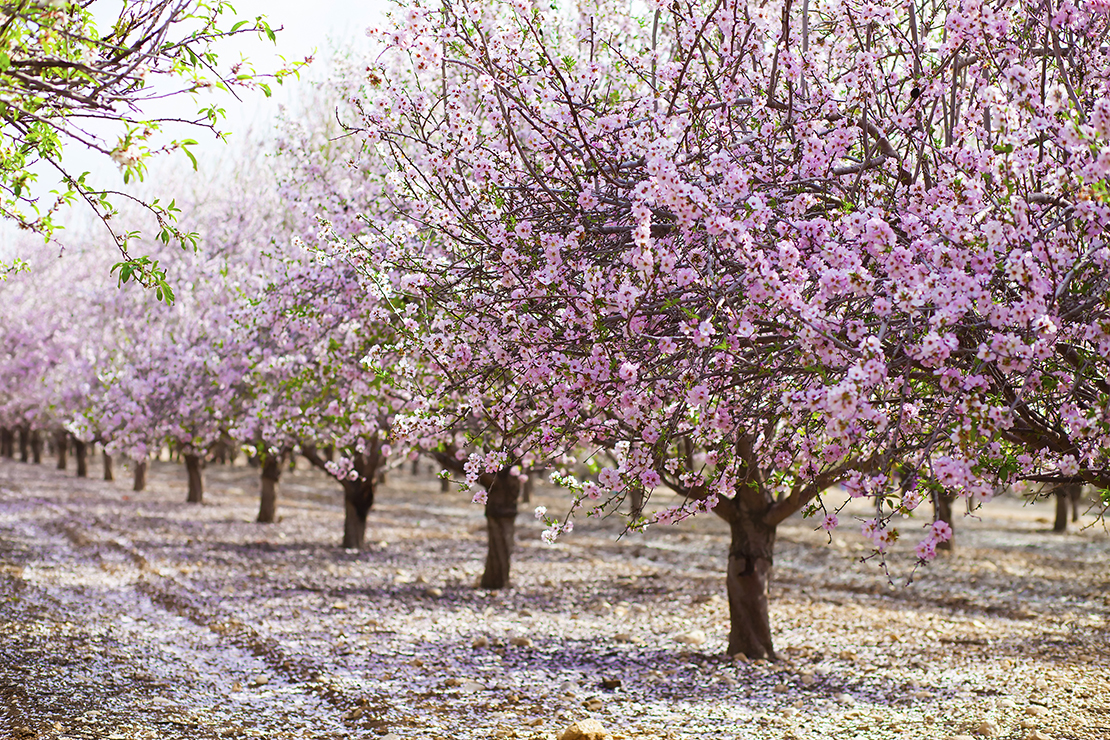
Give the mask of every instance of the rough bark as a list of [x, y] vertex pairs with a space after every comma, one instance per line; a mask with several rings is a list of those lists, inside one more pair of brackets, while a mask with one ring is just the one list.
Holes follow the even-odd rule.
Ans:
[[104, 477], [104, 481], [114, 481], [113, 459], [111, 455], [105, 451], [102, 454]]
[[496, 473], [483, 475], [479, 480], [487, 489], [487, 500], [485, 506], [485, 513], [487, 525], [487, 553], [484, 570], [480, 583], [480, 588], [495, 590], [509, 587], [511, 559], [515, 541], [515, 524], [521, 487], [520, 479], [511, 473], [509, 468], [504, 468]]
[[203, 497], [202, 461], [199, 455], [193, 454], [185, 454], [184, 457], [188, 480], [188, 486], [187, 503], [202, 503]]
[[32, 430], [30, 440], [32, 455], [33, 464], [41, 464], [43, 449], [43, 440], [41, 434], [38, 430]]
[[945, 521], [952, 529], [953, 534], [951, 538], [944, 542], [939, 542], [936, 546], [937, 550], [954, 551], [955, 531], [953, 520], [952, 505], [955, 499], [953, 495], [936, 494], [934, 497], [934, 521]]
[[730, 610], [729, 655], [743, 654], [751, 659], [775, 660], [775, 656], [769, 618], [769, 589], [772, 572], [776, 527], [768, 525], [756, 518], [741, 516], [730, 522], [731, 537], [726, 576], [726, 586]]
[[69, 439], [68, 433], [63, 430], [57, 430], [54, 434], [55, 451], [57, 455], [57, 470], [65, 470], [67, 466], [67, 454]]
[[83, 441], [75, 437], [73, 439], [74, 455], [76, 462], [76, 473], [77, 477], [84, 478], [88, 478], [88, 445]]
[[133, 491], [138, 492], [145, 490], [147, 478], [148, 462], [146, 459], [141, 461], [135, 461], [134, 470]]
[[281, 456], [267, 455], [262, 465], [260, 476], [261, 483], [260, 506], [257, 522], [262, 523], [273, 523], [276, 519], [277, 485], [281, 474]]

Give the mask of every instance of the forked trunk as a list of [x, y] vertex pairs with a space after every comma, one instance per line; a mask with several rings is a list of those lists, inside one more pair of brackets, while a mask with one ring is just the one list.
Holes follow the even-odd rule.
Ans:
[[202, 503], [203, 495], [202, 461], [198, 455], [192, 454], [185, 454], [184, 457], [188, 480], [188, 486], [187, 503]]
[[277, 456], [268, 454], [263, 463], [260, 476], [261, 482], [260, 508], [257, 520], [260, 523], [273, 523], [276, 518], [276, 508], [277, 486], [281, 472], [281, 458]]
[[43, 449], [43, 442], [41, 434], [38, 430], [31, 431], [30, 445], [31, 443], [32, 459], [34, 464], [41, 464]]
[[484, 589], [500, 589], [509, 587], [511, 559], [515, 538], [515, 521], [518, 511], [518, 503], [521, 486], [519, 478], [506, 468], [492, 475], [484, 476], [481, 481], [487, 488], [487, 499], [485, 507], [485, 513], [487, 524], [487, 555], [480, 587]]
[[375, 477], [372, 472], [371, 475], [355, 481], [343, 480], [345, 517], [344, 524], [344, 534], [342, 546], [347, 549], [362, 549], [365, 545], [365, 536], [367, 517], [374, 500], [374, 481]]
[[26, 426], [19, 429], [19, 438], [20, 458], [21, 462], [26, 463], [29, 461], [30, 453], [29, 447], [30, 447], [29, 431]]
[[105, 451], [102, 454], [104, 474], [104, 481], [114, 481], [113, 460], [111, 455]]
[[955, 497], [951, 495], [947, 495], [938, 493], [934, 497], [935, 515], [934, 520], [946, 522], [952, 529], [953, 534], [949, 540], [937, 543], [936, 550], [954, 551], [955, 530], [953, 522], [952, 505], [954, 501]]
[[65, 470], [67, 466], [67, 453], [69, 438], [68, 433], [63, 430], [55, 431], [54, 437], [55, 445], [55, 449], [57, 456], [57, 470]]
[[148, 460], [135, 461], [134, 468], [133, 491], [140, 492], [144, 490], [146, 486], [148, 465]]
[[87, 444], [83, 441], [75, 437], [73, 441], [76, 464], [76, 473], [77, 477], [84, 478], [88, 478], [87, 451]]
[[775, 660], [769, 617], [769, 589], [772, 572], [776, 528], [747, 517], [741, 513], [730, 523], [731, 537], [726, 578], [726, 585], [730, 610], [729, 655], [743, 654], [750, 659]]

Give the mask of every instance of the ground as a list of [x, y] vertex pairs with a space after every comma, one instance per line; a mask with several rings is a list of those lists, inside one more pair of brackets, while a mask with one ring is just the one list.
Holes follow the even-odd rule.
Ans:
[[[511, 589], [493, 594], [476, 589], [485, 543], [482, 511], [457, 492], [441, 493], [433, 477], [394, 470], [370, 516], [366, 551], [340, 550], [342, 519], [338, 486], [303, 466], [282, 478], [279, 524], [256, 525], [258, 472], [246, 466], [211, 466], [204, 506], [186, 505], [183, 468], [155, 462], [147, 491], [133, 494], [126, 483], [76, 479], [68, 472], [0, 459], [0, 738], [132, 740], [192, 738], [554, 738], [576, 719], [595, 718], [617, 739], [646, 738], [943, 738], [955, 735], [1088, 740], [1110, 738], [1110, 536], [1089, 514], [1065, 536], [1046, 532], [1053, 507], [1004, 498], [957, 522], [957, 551], [910, 575], [910, 557], [895, 557], [889, 577], [867, 554], [851, 523], [829, 539], [807, 520], [791, 519], [780, 530], [771, 597], [779, 663], [736, 661], [724, 655], [728, 621], [723, 578], [728, 530], [711, 515], [621, 538], [619, 521], [584, 521], [552, 547], [540, 542], [541, 524], [522, 512]], [[533, 502], [559, 514], [567, 503], [557, 491], [540, 487]]]

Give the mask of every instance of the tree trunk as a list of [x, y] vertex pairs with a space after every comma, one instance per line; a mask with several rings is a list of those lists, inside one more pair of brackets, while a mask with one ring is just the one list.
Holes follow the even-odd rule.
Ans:
[[68, 433], [63, 430], [55, 431], [54, 437], [55, 445], [55, 449], [57, 456], [57, 470], [65, 470], [67, 466], [67, 453], [69, 438]]
[[1083, 495], [1083, 487], [1081, 484], [1075, 486], [1072, 492], [1071, 498], [1072, 508], [1072, 522], [1078, 522], [1080, 514], [1080, 506]]
[[275, 523], [276, 515], [277, 486], [281, 472], [281, 458], [271, 454], [267, 454], [263, 463], [260, 476], [261, 482], [260, 508], [257, 520], [260, 523]]
[[485, 513], [487, 524], [487, 555], [480, 587], [484, 589], [498, 589], [507, 588], [510, 584], [510, 566], [515, 537], [515, 522], [521, 486], [519, 478], [511, 473], [508, 467], [488, 476], [483, 476], [482, 482], [487, 488], [487, 499], [485, 507]]
[[731, 537], [726, 578], [726, 585], [730, 611], [729, 655], [743, 654], [750, 659], [775, 660], [769, 617], [769, 589], [772, 571], [776, 527], [766, 525], [737, 511], [738, 516], [730, 522]]
[[442, 477], [440, 486], [441, 493], [446, 493], [450, 492], [451, 488], [450, 481], [449, 477]]
[[7, 457], [14, 457], [14, 452], [12, 438], [12, 431], [5, 427], [1, 427], [0, 430], [0, 456]]
[[374, 500], [374, 475], [372, 471], [370, 475], [359, 480], [351, 481], [347, 480], [343, 481], [345, 511], [344, 534], [342, 546], [347, 549], [363, 549], [365, 545], [365, 534], [367, 517]]
[[24, 426], [19, 429], [19, 438], [20, 458], [21, 462], [25, 463], [29, 462], [29, 445], [30, 441], [29, 436], [29, 432], [28, 427]]
[[951, 495], [947, 495], [938, 493], [934, 497], [934, 521], [943, 521], [951, 526], [953, 534], [950, 539], [944, 542], [938, 542], [936, 546], [937, 550], [954, 551], [955, 530], [953, 522], [952, 507], [955, 497]]
[[147, 479], [148, 461], [144, 459], [141, 461], [135, 461], [134, 468], [134, 472], [133, 491], [140, 492], [144, 490], [146, 486]]
[[532, 495], [534, 488], [535, 474], [529, 473], [522, 486], [521, 493], [521, 501], [524, 503], [531, 503]]
[[87, 453], [87, 444], [78, 438], [74, 437], [73, 441], [76, 464], [76, 473], [77, 477], [84, 478], [88, 478]]
[[104, 474], [104, 481], [114, 481], [113, 460], [111, 455], [105, 451], [102, 454]]
[[[1056, 487], [1054, 493], [1056, 504], [1056, 513], [1053, 531], [1059, 533], [1067, 532], [1069, 510], [1077, 499], [1077, 495], [1081, 490], [1081, 485], [1075, 484], [1064, 484]], [[1073, 508], [1078, 509], [1077, 503]]]
[[185, 454], [184, 458], [188, 479], [188, 488], [187, 503], [202, 503], [203, 495], [202, 460], [197, 454]]
[[417, 458], [412, 460], [411, 465], [411, 475], [415, 478], [418, 474], [418, 470], [419, 458]]
[[33, 464], [41, 464], [43, 449], [43, 442], [42, 437], [39, 431], [33, 430], [31, 433], [30, 440], [32, 455]]

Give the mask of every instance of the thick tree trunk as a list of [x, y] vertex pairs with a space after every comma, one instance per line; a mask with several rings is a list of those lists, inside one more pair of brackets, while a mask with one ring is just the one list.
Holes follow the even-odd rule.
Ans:
[[43, 442], [41, 434], [38, 430], [32, 430], [30, 440], [32, 455], [33, 464], [41, 464], [43, 449]]
[[104, 477], [104, 481], [114, 481], [113, 459], [111, 455], [105, 451], [102, 454]]
[[147, 479], [148, 461], [144, 459], [140, 461], [135, 461], [134, 466], [134, 470], [133, 491], [138, 492], [145, 490]]
[[518, 511], [518, 503], [521, 486], [519, 478], [511, 473], [508, 467], [481, 481], [487, 488], [487, 499], [485, 507], [485, 513], [487, 524], [487, 555], [480, 587], [484, 589], [498, 589], [507, 588], [510, 584], [510, 567], [515, 538], [515, 521]]
[[185, 454], [184, 457], [188, 480], [188, 488], [187, 503], [202, 503], [203, 495], [202, 460], [198, 455], [192, 454]]
[[257, 522], [262, 523], [275, 523], [276, 515], [277, 487], [281, 472], [281, 456], [267, 455], [261, 469], [260, 479], [261, 483], [260, 506]]
[[730, 523], [731, 537], [726, 578], [726, 585], [730, 610], [729, 655], [743, 654], [750, 659], [775, 660], [769, 617], [769, 588], [771, 580], [776, 529], [739, 513]]
[[952, 505], [954, 501], [955, 497], [951, 495], [940, 494], [936, 494], [934, 498], [934, 521], [945, 521], [952, 529], [952, 536], [948, 541], [936, 543], [936, 550], [954, 551], [955, 529], [953, 522]]
[[20, 458], [21, 462], [25, 463], [29, 462], [30, 454], [30, 437], [29, 430], [25, 425], [19, 429], [19, 438]]
[[11, 458], [14, 457], [13, 434], [10, 429], [3, 427], [0, 430], [0, 456]]
[[367, 517], [374, 501], [374, 475], [372, 471], [370, 475], [355, 481], [343, 481], [345, 510], [344, 533], [342, 546], [347, 549], [363, 549], [365, 545], [365, 534]]
[[57, 470], [65, 470], [67, 466], [67, 452], [69, 440], [69, 434], [63, 430], [59, 430], [54, 433], [55, 450], [57, 455]]
[[73, 442], [74, 450], [74, 454], [76, 462], [76, 473], [77, 477], [84, 478], [88, 478], [87, 451], [87, 444], [74, 436]]
[[524, 503], [530, 503], [534, 489], [535, 474], [530, 473], [522, 485], [521, 492], [521, 501]]

